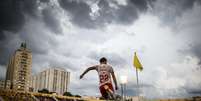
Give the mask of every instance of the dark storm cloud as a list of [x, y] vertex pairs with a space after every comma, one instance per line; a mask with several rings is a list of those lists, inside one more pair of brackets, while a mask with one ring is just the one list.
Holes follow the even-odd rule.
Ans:
[[115, 12], [119, 15], [114, 15], [114, 19], [116, 16], [116, 22], [123, 24], [132, 24], [134, 20], [136, 20], [138, 18], [138, 14], [136, 9], [133, 5], [130, 5], [126, 6], [120, 6], [120, 9]]
[[0, 17], [0, 30], [1, 34], [0, 32], [1, 37], [4, 37], [3, 32], [4, 31], [9, 31], [16, 32], [20, 30], [23, 26], [25, 22], [25, 17], [24, 15], [25, 13], [30, 15], [32, 16], [36, 16], [35, 12], [36, 8], [36, 0], [28, 0], [30, 1], [24, 0], [1, 0], [0, 3], [0, 9], [1, 7], [0, 12], [1, 16]]
[[[98, 12], [100, 14], [94, 18], [90, 15], [91, 11], [90, 5], [84, 2], [75, 0], [59, 0], [60, 5], [68, 12], [70, 13], [71, 17], [71, 22], [81, 27], [88, 28], [94, 28], [101, 27], [107, 23], [127, 24], [131, 24], [138, 18], [139, 14], [139, 12], [145, 11], [148, 9], [148, 5], [150, 5], [154, 0], [129, 0], [127, 5], [119, 5], [116, 1], [110, 2], [107, 0], [100, 0], [97, 5], [98, 5], [100, 9], [99, 10]], [[111, 7], [110, 4], [111, 3], [117, 6], [118, 8]]]
[[61, 30], [60, 25], [58, 21], [55, 17], [54, 15], [55, 15], [53, 12], [54, 10], [50, 8], [46, 8], [48, 9], [45, 9], [42, 11], [43, 19], [47, 27], [51, 30], [56, 33], [61, 33]]
[[198, 96], [199, 95], [200, 97], [201, 93], [201, 88], [200, 90], [201, 84], [200, 86], [192, 88], [193, 87], [188, 87], [188, 86], [185, 88], [188, 94], [193, 95], [197, 95]]
[[132, 24], [138, 17], [140, 13], [147, 10], [149, 5], [151, 6], [151, 4], [156, 0], [129, 0], [127, 1], [127, 5], [121, 5], [114, 1], [112, 3], [118, 7], [117, 9], [110, 6], [109, 6], [111, 2], [108, 2], [108, 0], [100, 0], [100, 3], [99, 1], [98, 5], [100, 8], [100, 16], [96, 19], [99, 21], [100, 19], [100, 22], [105, 22], [110, 23], [112, 22], [120, 24]]
[[[1, 16], [0, 17], [0, 53], [1, 51], [0, 57], [4, 57], [5, 58], [0, 58], [0, 64], [2, 65], [6, 65], [8, 60], [9, 60], [9, 54], [10, 56], [13, 52], [13, 51], [17, 49], [20, 44], [20, 43], [26, 41], [26, 42], [31, 44], [27, 45], [32, 49], [33, 53], [37, 53], [41, 54], [45, 53], [44, 50], [41, 45], [43, 45], [41, 40], [44, 40], [44, 38], [50, 38], [44, 35], [44, 33], [46, 33], [41, 27], [40, 29], [36, 28], [37, 24], [31, 23], [35, 26], [30, 26], [33, 28], [29, 29], [24, 28], [25, 24], [27, 23], [29, 19], [33, 19], [37, 20], [40, 19], [38, 15], [38, 8], [37, 10], [38, 5], [37, 0], [1, 0], [0, 3], [0, 8], [1, 6], [0, 12]], [[53, 15], [50, 11], [44, 10], [42, 14], [44, 15], [44, 23], [45, 21], [46, 26], [51, 27], [51, 29], [58, 31], [59, 30], [57, 24], [58, 24], [56, 20], [54, 19]], [[38, 34], [40, 34], [37, 36], [42, 36], [39, 38], [34, 36]], [[50, 1], [48, 0], [46, 0], [46, 3]], [[27, 30], [25, 31], [21, 31], [25, 29]], [[35, 29], [36, 30], [31, 30], [31, 29]], [[43, 0], [44, 3], [45, 0]]]
[[[19, 36], [20, 34], [21, 40], [22, 40], [26, 41], [27, 45], [28, 48], [31, 49], [33, 54], [46, 54], [50, 48], [49, 45], [49, 43], [54, 44], [52, 43], [51, 43], [53, 39], [48, 35], [45, 29], [39, 27], [43, 27], [44, 26], [39, 26], [39, 23], [38, 26], [29, 26], [31, 28], [27, 28], [25, 31], [24, 29], [20, 32]], [[34, 24], [34, 22], [31, 23]], [[37, 25], [37, 23], [35, 24]], [[44, 34], [41, 34], [42, 33]]]
[[151, 5], [152, 3], [156, 1], [157, 0], [132, 0], [128, 1], [130, 2], [134, 5], [140, 10], [147, 10], [148, 9], [148, 5], [152, 6]]
[[168, 4], [182, 8], [181, 9], [181, 10], [185, 10], [193, 7], [193, 5], [196, 0], [167, 0], [167, 4]]
[[154, 9], [153, 10], [157, 16], [158, 15], [164, 22], [164, 23], [168, 25], [169, 24], [175, 23], [176, 18], [182, 16], [183, 13], [188, 10], [193, 8], [194, 4], [201, 4], [200, 1], [201, 0], [157, 0], [155, 4], [153, 6]]
[[[154, 3], [154, 8], [153, 10], [163, 23], [162, 23], [163, 25], [172, 27], [177, 30], [178, 31], [189, 29], [192, 31], [185, 31], [182, 33], [186, 33], [191, 34], [192, 38], [195, 42], [191, 43], [190, 48], [190, 53], [197, 57], [201, 60], [201, 40], [196, 38], [201, 37], [200, 30], [201, 26], [200, 19], [200, 13], [198, 12], [197, 14], [193, 13], [194, 14], [191, 13], [198, 9], [200, 12], [200, 8], [195, 8], [195, 6], [201, 6], [201, 0], [157, 0], [155, 4]], [[181, 29], [180, 27], [179, 29], [178, 26], [177, 22], [183, 24], [179, 26], [186, 26], [186, 28]], [[181, 19], [186, 16], [190, 16], [187, 18], [184, 19], [186, 20], [180, 20], [181, 17]], [[188, 22], [192, 22], [190, 23], [181, 23], [186, 21]], [[183, 54], [186, 54], [184, 51]], [[201, 61], [198, 63], [201, 64]], [[186, 13], [187, 11], [188, 13]], [[189, 28], [193, 28], [191, 29]]]
[[0, 7], [1, 7], [0, 12], [1, 16], [0, 17], [0, 31], [1, 39], [5, 38], [5, 36], [3, 32], [3, 31], [7, 30], [15, 32], [19, 30], [20, 30], [20, 29], [24, 23], [25, 21], [23, 14], [21, 9], [22, 9], [21, 5], [20, 7], [21, 3], [13, 0], [1, 0]]
[[[1, 13], [0, 20], [0, 40], [3, 40], [5, 37], [5, 35], [4, 31], [8, 31], [13, 33], [14, 34], [15, 34], [20, 31], [23, 27], [27, 19], [27, 18], [32, 17], [30, 18], [38, 19], [39, 16], [37, 15], [39, 14], [38, 11], [37, 6], [38, 8], [38, 4], [37, 0], [1, 0], [0, 3], [0, 15]], [[58, 27], [54, 27], [58, 25], [58, 23], [55, 19], [50, 11], [44, 10], [43, 14], [44, 20], [46, 25], [55, 31], [58, 32]], [[47, 3], [50, 1], [48, 0], [40, 0], [39, 2]]]
[[37, 5], [36, 0], [1, 0], [0, 3], [0, 15], [1, 13], [0, 20], [0, 54], [1, 52], [0, 57], [4, 57], [2, 58], [0, 58], [0, 64], [2, 65], [6, 65], [8, 60], [9, 60], [9, 55], [11, 55], [17, 47], [17, 46], [21, 45], [19, 43], [20, 40], [17, 33], [22, 29], [26, 21], [26, 17], [24, 16], [32, 16], [34, 19], [36, 16], [36, 11]]
[[62, 7], [72, 15], [70, 15], [71, 17], [71, 21], [75, 24], [79, 26], [81, 26], [87, 28], [92, 28], [96, 27], [94, 25], [94, 23], [91, 18], [89, 14], [90, 14], [91, 10], [89, 5], [83, 2], [80, 2], [76, 0], [59, 0], [59, 2], [61, 6]]
[[188, 91], [189, 94], [195, 95], [199, 96], [197, 95], [201, 96], [201, 88], [200, 90], [196, 90]]
[[6, 66], [9, 59], [9, 56], [12, 55], [15, 49], [20, 46], [18, 39], [19, 39], [18, 35], [16, 34], [14, 34], [10, 32], [5, 32], [5, 37], [4, 39], [0, 41], [0, 58], [1, 56], [0, 61], [0, 65], [2, 65]]
[[123, 5], [119, 5], [115, 2], [114, 2], [118, 7], [118, 9], [113, 8], [109, 6], [109, 2], [106, 0], [101, 0], [98, 4], [99, 8], [100, 6], [100, 12], [99, 10], [100, 16], [97, 17], [96, 21], [99, 23], [112, 23], [125, 24], [129, 24], [133, 23], [134, 20], [138, 18], [138, 9], [133, 3], [129, 3], [129, 4], [125, 6]]
[[47, 3], [51, 0], [41, 0], [39, 1], [43, 3]]

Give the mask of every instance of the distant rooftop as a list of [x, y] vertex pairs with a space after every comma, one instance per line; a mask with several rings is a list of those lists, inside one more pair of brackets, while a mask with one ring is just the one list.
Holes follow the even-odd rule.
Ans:
[[68, 71], [64, 68], [62, 67], [57, 67], [53, 66], [55, 67], [51, 66], [53, 67], [46, 68], [43, 70], [41, 71], [45, 71], [51, 69], [64, 71]]
[[49, 69], [55, 69], [60, 70], [67, 71], [65, 68], [61, 67], [52, 67]]
[[51, 69], [56, 70], [65, 71], [66, 72], [70, 72], [65, 69], [66, 68], [60, 67], [48, 67], [50, 68], [46, 68], [36, 73], [32, 74], [32, 76], [38, 75], [37, 74]]

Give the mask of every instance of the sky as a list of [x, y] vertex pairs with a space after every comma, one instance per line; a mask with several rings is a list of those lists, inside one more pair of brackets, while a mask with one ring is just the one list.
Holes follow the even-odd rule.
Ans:
[[[5, 79], [6, 66], [10, 57], [20, 46], [21, 42], [26, 42], [29, 49], [31, 49], [33, 57], [32, 70], [33, 75], [48, 68], [59, 67], [64, 68], [71, 73], [69, 91], [75, 94], [94, 96], [100, 96], [98, 85], [98, 76], [96, 71], [90, 71], [83, 79], [79, 79], [80, 74], [88, 67], [99, 63], [100, 57], [106, 57], [109, 64], [113, 66], [119, 85], [121, 76], [127, 76], [128, 80], [126, 87], [126, 95], [133, 96], [138, 95], [137, 90], [135, 69], [132, 64], [134, 52], [136, 52], [144, 68], [143, 72], [139, 72], [139, 94], [148, 98], [167, 98], [201, 96], [201, 36], [201, 0], [1, 0], [0, 7], [0, 67], [0, 79]], [[120, 95], [120, 89], [116, 92]]]

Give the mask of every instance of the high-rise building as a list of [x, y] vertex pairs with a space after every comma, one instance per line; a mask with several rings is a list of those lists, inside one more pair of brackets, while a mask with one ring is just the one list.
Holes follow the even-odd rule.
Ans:
[[5, 85], [5, 81], [1, 80], [0, 81], [0, 88], [3, 89], [3, 88], [6, 89], [4, 88], [8, 89], [10, 86], [10, 82], [11, 81], [7, 80], [7, 85]]
[[55, 92], [59, 94], [63, 94], [64, 92], [68, 91], [68, 87], [70, 82], [70, 72], [66, 71], [64, 68], [60, 68], [56, 67], [58, 68], [50, 68], [43, 71], [37, 74], [32, 76], [31, 79], [31, 87], [32, 87], [34, 92], [37, 92], [39, 90], [46, 89], [50, 91], [51, 92]]
[[0, 87], [1, 89], [5, 87], [4, 86], [5, 82], [1, 80], [0, 81]]
[[26, 48], [26, 43], [22, 43], [20, 48], [16, 50], [14, 54], [12, 55], [8, 64], [6, 75], [6, 78], [4, 88], [8, 88], [5, 86], [9, 85], [6, 83], [10, 83], [10, 85], [9, 89], [24, 91], [28, 91], [29, 90], [30, 78], [31, 71], [32, 59], [32, 54], [30, 50]]

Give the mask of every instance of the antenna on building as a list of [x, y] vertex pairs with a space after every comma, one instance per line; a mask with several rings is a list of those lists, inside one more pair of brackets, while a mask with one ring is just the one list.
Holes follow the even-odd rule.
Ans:
[[27, 48], [26, 41], [24, 43], [24, 48]]
[[26, 42], [27, 41], [21, 43], [21, 48], [26, 48]]
[[21, 48], [25, 47], [24, 46], [23, 42], [22, 44], [21, 42]]

